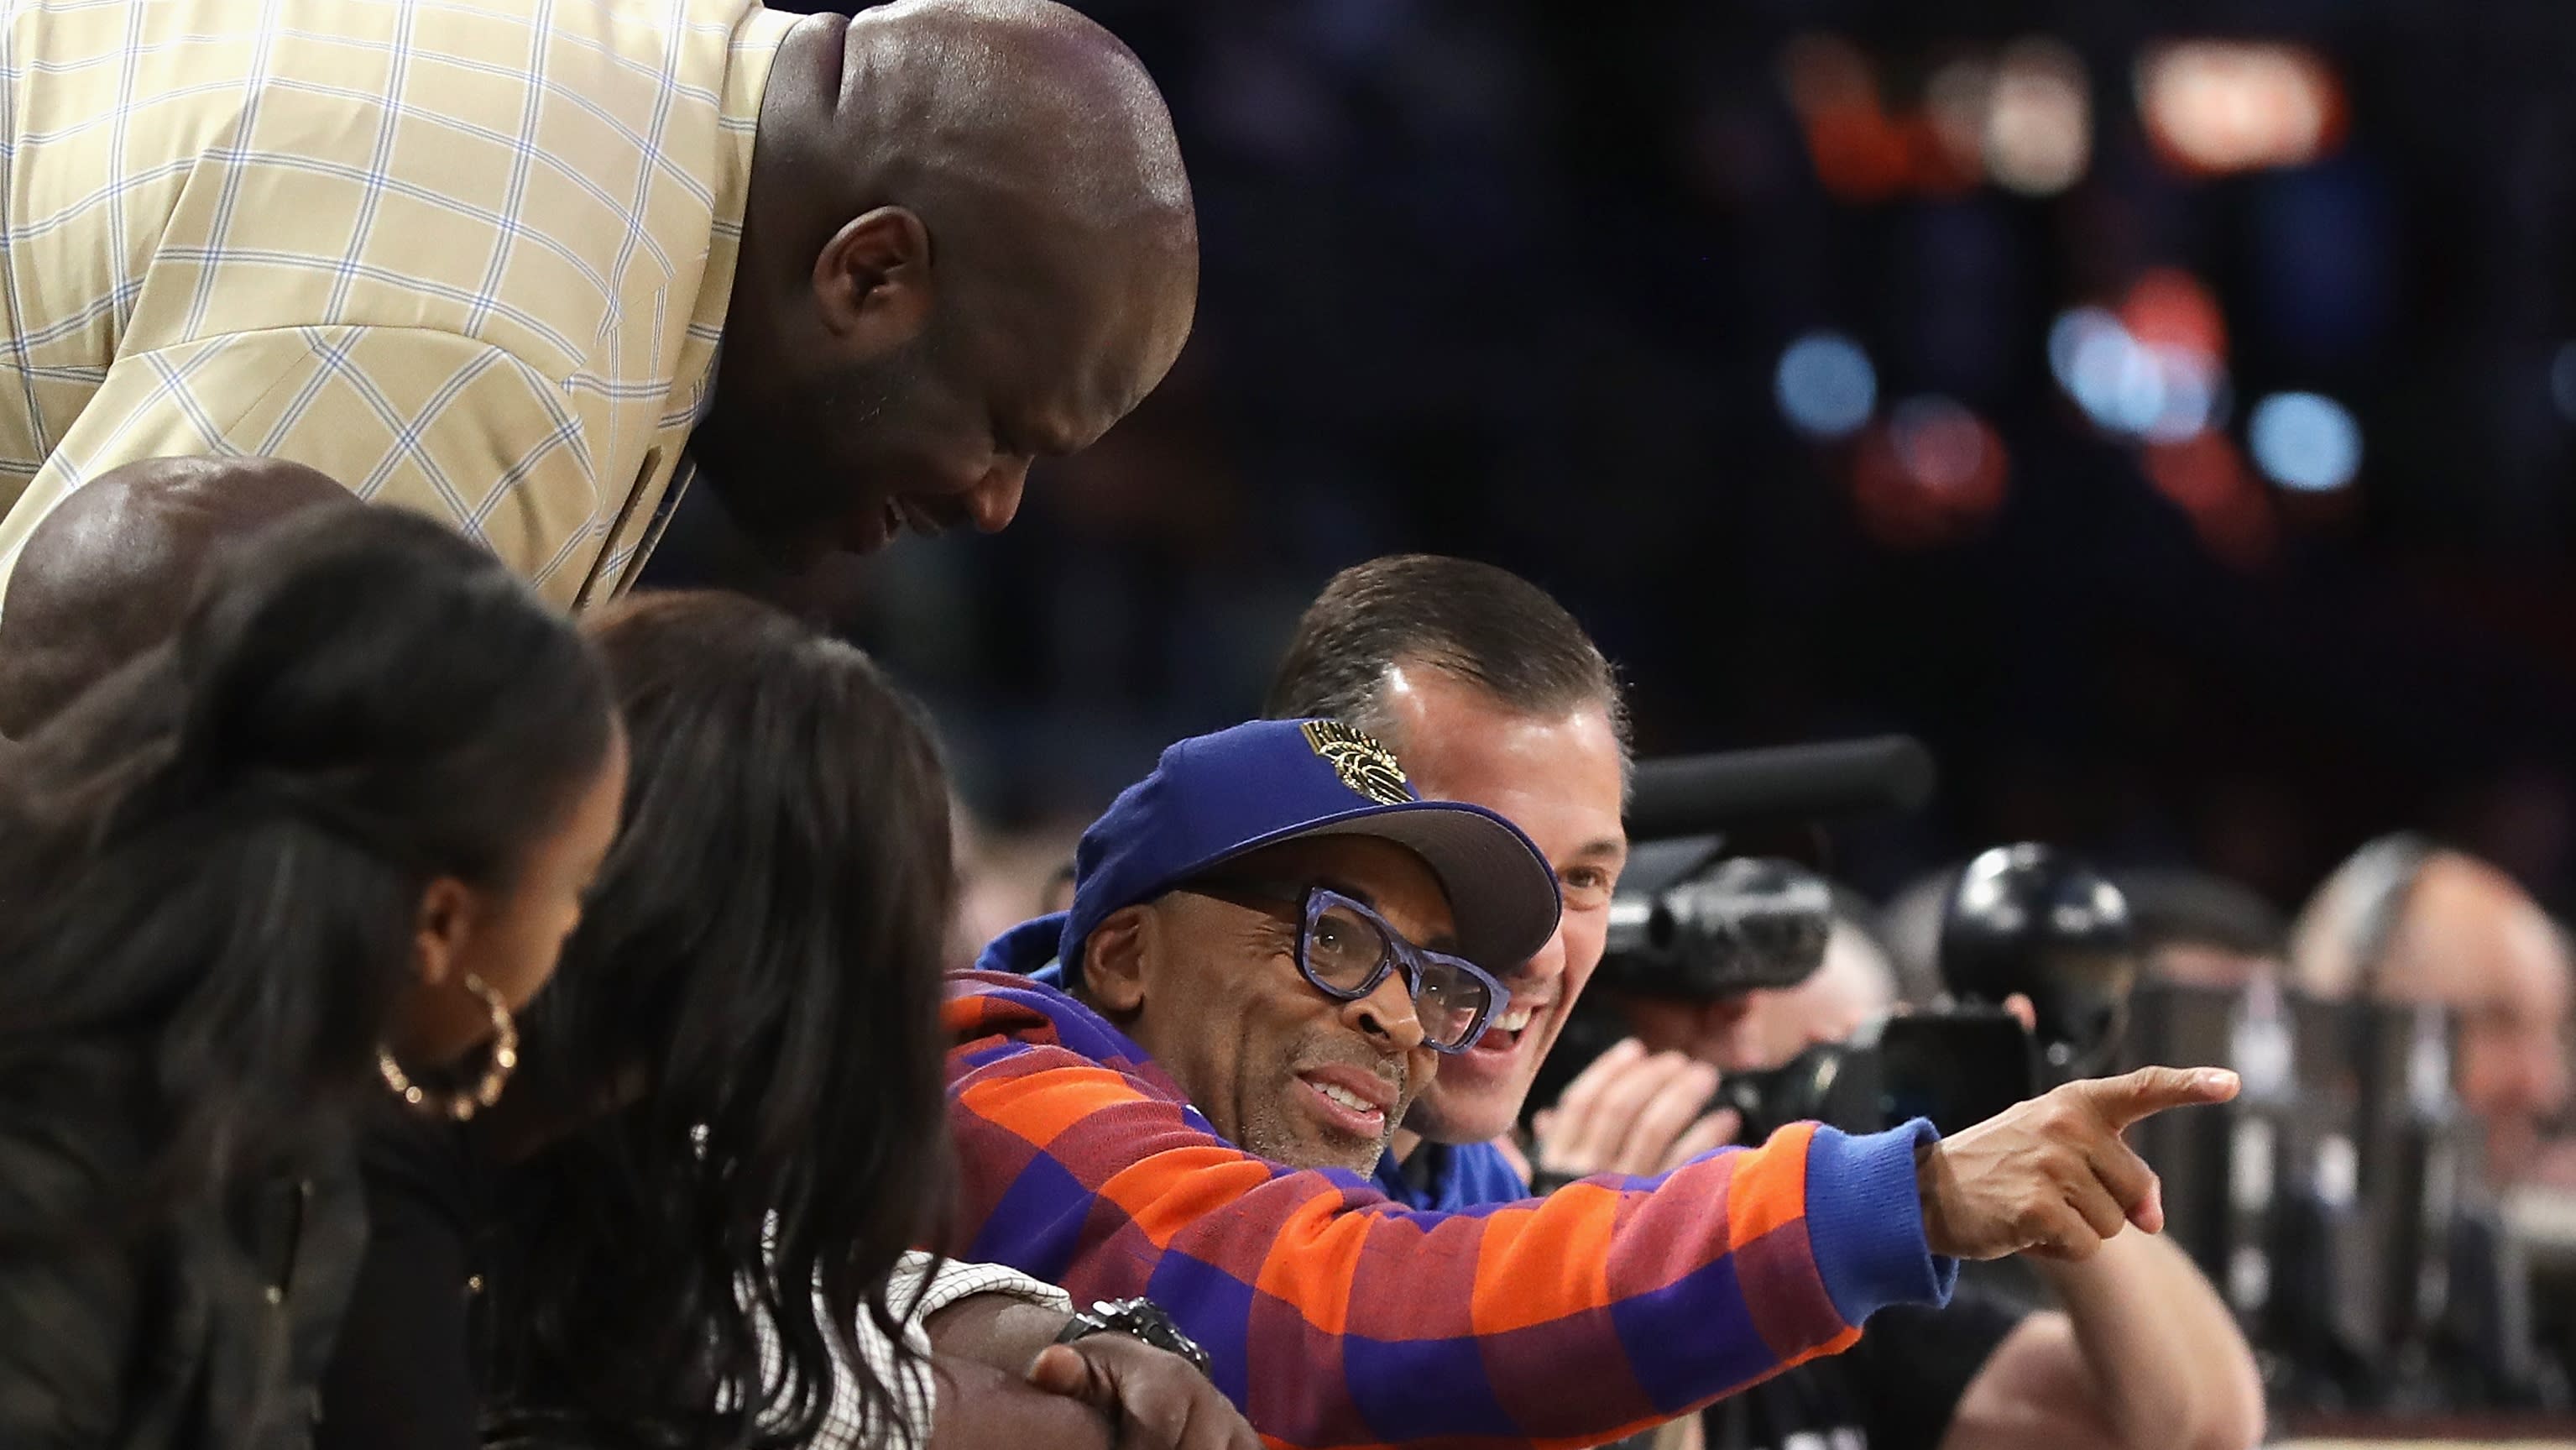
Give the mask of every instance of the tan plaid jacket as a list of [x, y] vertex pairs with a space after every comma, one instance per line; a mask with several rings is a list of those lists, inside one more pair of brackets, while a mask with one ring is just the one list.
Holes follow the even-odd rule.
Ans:
[[658, 538], [688, 432], [707, 393], [732, 279], [760, 103], [775, 50], [796, 16], [769, 14], [754, 0], [7, 0], [0, 46], [0, 583], [36, 522], [72, 490], [121, 462], [173, 454], [268, 454], [312, 464], [364, 496], [426, 511], [481, 539], [559, 605], [610, 597]]

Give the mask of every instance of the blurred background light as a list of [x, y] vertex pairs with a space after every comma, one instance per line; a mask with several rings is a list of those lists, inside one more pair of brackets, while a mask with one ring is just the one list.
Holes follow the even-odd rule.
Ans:
[[2220, 395], [2217, 372], [2203, 354], [2161, 345], [2143, 347], [2158, 380], [2154, 409], [2134, 431], [2152, 442], [2179, 442], [2208, 430], [2216, 421]]
[[1793, 428], [1808, 437], [1831, 440], [1847, 437], [1865, 424], [1876, 407], [1877, 378], [1865, 350], [1851, 338], [1833, 331], [1816, 331], [1800, 336], [1783, 351], [1775, 373], [1775, 395], [1782, 413]]
[[2052, 373], [2062, 389], [2073, 394], [2077, 362], [2087, 341], [2106, 333], [2125, 331], [2117, 317], [2101, 307], [2086, 306], [2072, 309], [2060, 314], [2052, 323], [2047, 344]]
[[1994, 65], [1988, 56], [1973, 53], [1950, 59], [1936, 67], [1925, 89], [1925, 106], [1933, 131], [1949, 164], [1965, 174], [1982, 175], [1986, 137], [1994, 90]]
[[2142, 273], [2123, 298], [2119, 310], [2120, 321], [2142, 343], [2190, 351], [2215, 362], [2227, 355], [2227, 332], [2221, 308], [2208, 286], [2190, 272], [2176, 267], [2153, 267]]
[[1910, 398], [1895, 405], [1885, 423], [1870, 427], [1860, 440], [1850, 477], [1859, 523], [1870, 536], [1889, 547], [1921, 550], [1956, 543], [1981, 529], [2003, 502], [2010, 468], [2006, 445], [1993, 425], [1953, 398], [1936, 395]]
[[1983, 422], [1955, 401], [1941, 397], [1910, 399], [1898, 407], [1891, 421], [1896, 454], [1909, 479], [1925, 491], [1953, 494], [1981, 483], [1992, 470], [1997, 445]]
[[2190, 438], [2222, 422], [2227, 398], [2225, 323], [2215, 300], [2204, 283], [2177, 268], [2148, 270], [2128, 291], [2117, 312], [2093, 305], [2060, 313], [2049, 333], [2048, 352], [2052, 375], [2097, 429], [2114, 436], [2169, 443]]
[[2098, 428], [2115, 433], [2134, 432], [2161, 407], [2160, 383], [2150, 358], [2114, 315], [2098, 309], [2087, 309], [2061, 321], [2063, 361], [2060, 380], [2068, 394]]
[[1979, 48], [1934, 61], [1916, 99], [1892, 100], [1880, 64], [1841, 36], [1813, 33], [1794, 37], [1780, 52], [1781, 84], [1800, 120], [1815, 173], [1829, 192], [1845, 201], [1876, 201], [1903, 194], [1954, 195], [1987, 181], [2020, 194], [2041, 197], [2062, 193], [2085, 175], [2092, 161], [2091, 85], [2079, 55], [2060, 41], [2034, 37], [2015, 42], [1998, 54]]
[[2063, 388], [2099, 430], [2117, 436], [2178, 442], [2215, 424], [2223, 394], [2223, 375], [2208, 355], [2178, 345], [2141, 343], [2112, 313], [2090, 307], [2062, 315], [2051, 332], [2051, 367]]
[[1781, 55], [1782, 82], [1801, 120], [1817, 177], [1830, 193], [1846, 201], [1865, 202], [1887, 198], [1904, 188], [1911, 160], [1911, 146], [1903, 128], [1885, 111], [1872, 61], [1849, 41], [1831, 34], [1805, 34], [1791, 39]]
[[2344, 107], [2341, 84], [2328, 64], [2311, 49], [2293, 44], [2192, 39], [2151, 47], [2143, 53], [2136, 70], [2140, 115], [2161, 156], [2183, 172], [2211, 175], [2297, 165], [2324, 155], [2340, 138]]
[[1983, 133], [1983, 154], [1989, 176], [2005, 189], [2031, 196], [2053, 195], [2069, 188], [2087, 172], [2091, 152], [2091, 112], [2088, 83], [2080, 58], [2061, 42], [2030, 38], [2016, 43], [2003, 53], [1992, 84]]
[[2249, 477], [2242, 455], [2226, 435], [2207, 430], [2171, 443], [2151, 443], [2144, 451], [2143, 466], [2155, 490], [2185, 513], [2204, 548], [2224, 563], [2245, 571], [2257, 568], [2271, 558], [2279, 531], [2269, 498]]
[[2295, 392], [2268, 396], [2256, 404], [2249, 417], [2249, 442], [2255, 462], [2265, 475], [2283, 487], [2304, 492], [2327, 492], [2347, 487], [2358, 471], [2362, 455], [2362, 436], [2353, 415], [2342, 405], [2320, 394]]

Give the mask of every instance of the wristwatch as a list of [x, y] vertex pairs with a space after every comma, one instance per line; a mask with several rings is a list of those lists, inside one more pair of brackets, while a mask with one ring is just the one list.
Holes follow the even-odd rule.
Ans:
[[1211, 1359], [1195, 1341], [1183, 1333], [1163, 1309], [1148, 1299], [1095, 1302], [1089, 1311], [1076, 1310], [1054, 1342], [1067, 1345], [1100, 1333], [1115, 1333], [1129, 1336], [1151, 1347], [1180, 1356], [1205, 1376], [1213, 1378]]

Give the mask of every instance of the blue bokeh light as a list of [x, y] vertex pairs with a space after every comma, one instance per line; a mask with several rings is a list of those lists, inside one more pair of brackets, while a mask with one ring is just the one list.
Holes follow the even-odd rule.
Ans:
[[2253, 459], [2265, 475], [2284, 488], [2308, 492], [2328, 492], [2346, 487], [2356, 475], [2363, 455], [2360, 428], [2348, 408], [2319, 394], [2294, 392], [2271, 395], [2256, 405], [2249, 418], [2249, 441]]
[[1850, 337], [1830, 330], [1802, 334], [1783, 352], [1775, 376], [1775, 393], [1780, 409], [1793, 428], [1810, 437], [1829, 440], [1847, 437], [1868, 422], [1877, 402], [1877, 378], [1865, 351]]

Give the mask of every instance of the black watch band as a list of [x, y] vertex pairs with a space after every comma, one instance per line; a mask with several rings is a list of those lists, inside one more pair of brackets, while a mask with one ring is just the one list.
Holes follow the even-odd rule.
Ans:
[[1203, 1375], [1213, 1379], [1212, 1365], [1207, 1353], [1178, 1327], [1161, 1307], [1144, 1298], [1097, 1302], [1087, 1311], [1076, 1310], [1054, 1342], [1067, 1345], [1103, 1332], [1121, 1334], [1183, 1358]]

